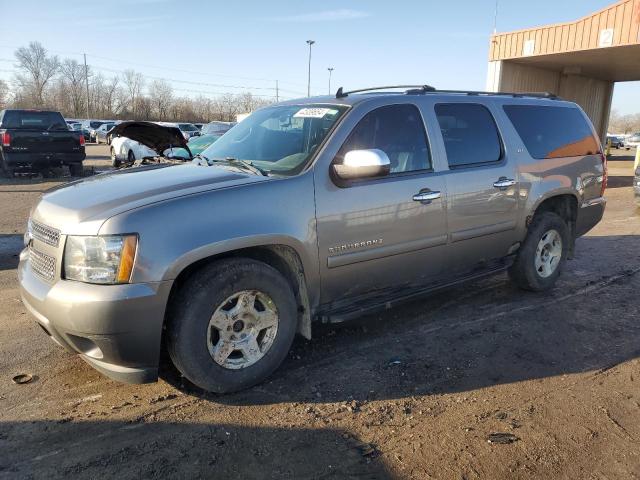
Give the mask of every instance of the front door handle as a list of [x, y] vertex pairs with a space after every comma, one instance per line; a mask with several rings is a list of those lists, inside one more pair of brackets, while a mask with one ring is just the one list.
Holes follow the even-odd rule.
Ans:
[[423, 202], [427, 203], [437, 199], [441, 197], [441, 192], [439, 191], [423, 191], [416, 194], [413, 197], [413, 201], [419, 202]]
[[513, 179], [509, 179], [505, 177], [500, 177], [498, 180], [493, 183], [493, 186], [500, 189], [505, 188], [512, 186], [516, 184], [516, 181]]

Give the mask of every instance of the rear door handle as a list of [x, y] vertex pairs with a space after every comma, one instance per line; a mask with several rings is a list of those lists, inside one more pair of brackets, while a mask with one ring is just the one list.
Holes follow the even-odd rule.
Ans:
[[513, 179], [509, 179], [505, 177], [501, 177], [496, 181], [493, 184], [494, 187], [499, 188], [506, 188], [512, 186], [516, 184], [516, 181]]
[[419, 202], [423, 202], [427, 203], [440, 198], [441, 196], [441, 192], [439, 191], [423, 191], [413, 196], [413, 201]]

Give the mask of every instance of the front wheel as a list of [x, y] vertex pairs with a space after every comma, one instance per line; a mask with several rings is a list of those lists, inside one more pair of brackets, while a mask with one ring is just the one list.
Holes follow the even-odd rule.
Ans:
[[543, 212], [535, 216], [529, 228], [529, 232], [518, 253], [515, 261], [509, 271], [510, 278], [521, 288], [532, 291], [543, 291], [552, 288], [557, 281], [566, 258], [571, 239], [568, 225], [561, 217], [552, 212]]
[[172, 300], [169, 310], [167, 329], [167, 343], [170, 356], [177, 369], [194, 384], [205, 390], [218, 393], [228, 393], [254, 386], [268, 377], [284, 360], [294, 339], [297, 323], [297, 312], [294, 294], [286, 279], [274, 268], [264, 263], [248, 259], [232, 259], [213, 263], [197, 272], [186, 281]]

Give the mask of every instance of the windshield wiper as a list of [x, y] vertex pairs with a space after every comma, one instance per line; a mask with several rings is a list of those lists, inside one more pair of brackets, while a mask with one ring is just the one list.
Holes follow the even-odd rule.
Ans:
[[227, 163], [231, 165], [244, 167], [245, 169], [250, 171], [255, 174], [258, 174], [264, 176], [268, 176], [268, 171], [261, 168], [255, 165], [250, 161], [245, 160], [237, 159], [233, 157], [227, 157], [224, 159], [215, 159], [209, 160], [215, 162]]

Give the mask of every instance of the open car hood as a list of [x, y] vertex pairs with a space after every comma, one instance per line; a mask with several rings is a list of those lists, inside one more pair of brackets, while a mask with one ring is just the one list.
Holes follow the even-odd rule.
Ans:
[[139, 121], [126, 121], [115, 126], [109, 133], [113, 137], [119, 136], [126, 137], [139, 143], [153, 150], [162, 156], [165, 151], [170, 148], [183, 148], [192, 156], [191, 152], [181, 131], [176, 127], [163, 126], [151, 122]]

